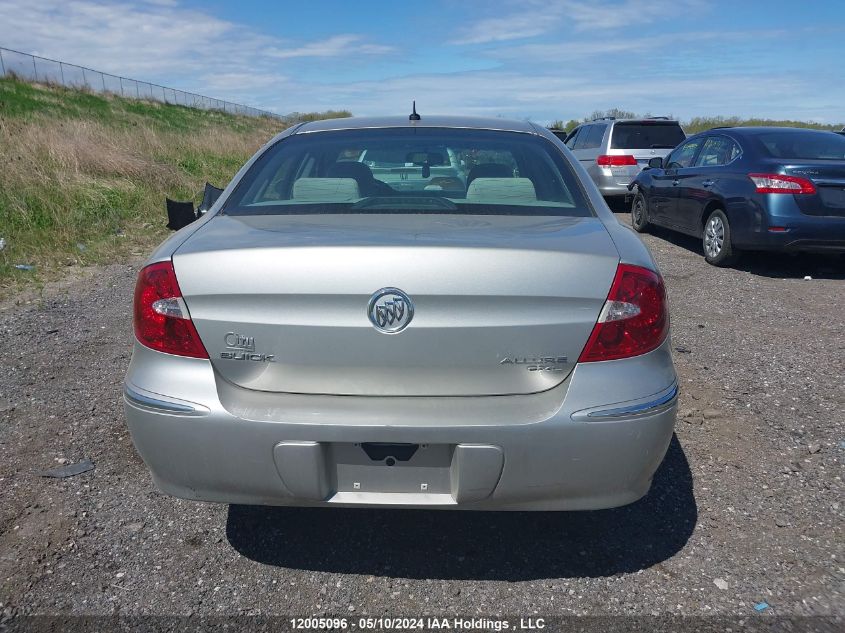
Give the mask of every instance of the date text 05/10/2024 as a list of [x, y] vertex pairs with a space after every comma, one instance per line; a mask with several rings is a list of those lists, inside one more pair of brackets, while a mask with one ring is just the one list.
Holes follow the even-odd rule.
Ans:
[[293, 630], [355, 630], [391, 630], [395, 631], [414, 630], [494, 631], [515, 630], [541, 630], [545, 628], [546, 623], [544, 618], [520, 618], [514, 621], [479, 617], [474, 618], [396, 617], [363, 617], [355, 619], [343, 618], [291, 618], [290, 623]]

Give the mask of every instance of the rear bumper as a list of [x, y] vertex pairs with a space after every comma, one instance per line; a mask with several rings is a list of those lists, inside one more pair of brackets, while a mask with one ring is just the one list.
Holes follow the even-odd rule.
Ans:
[[734, 242], [737, 247], [758, 250], [776, 250], [802, 252], [845, 253], [845, 218], [841, 227], [834, 226], [833, 223], [791, 223], [787, 226], [787, 230], [782, 232], [761, 232], [747, 236], [740, 241]]
[[601, 168], [597, 167], [590, 169], [590, 174], [601, 194], [606, 197], [619, 196], [628, 196], [632, 195], [627, 186], [636, 178], [640, 171], [637, 167], [633, 169], [628, 167], [614, 168]]
[[[596, 183], [600, 192], [604, 197], [619, 196], [628, 196], [632, 195], [628, 188], [630, 181], [621, 184], [614, 179], [608, 178]], [[632, 176], [631, 181], [634, 180]]]
[[[764, 211], [750, 214], [741, 213], [737, 225], [739, 230], [734, 232], [733, 242], [736, 247], [752, 250], [771, 250], [845, 253], [845, 217], [803, 215], [794, 205], [793, 201], [782, 201], [780, 206], [770, 205], [768, 212]], [[784, 227], [785, 231], [772, 232], [769, 227]], [[742, 216], [748, 216], [747, 225], [743, 227]]]
[[[667, 343], [641, 358], [578, 366], [565, 382], [544, 394], [474, 398], [369, 398], [267, 394], [250, 404], [238, 401], [240, 388], [218, 381], [208, 361], [171, 357], [136, 346], [124, 393], [126, 416], [134, 443], [161, 491], [183, 498], [226, 503], [313, 506], [386, 506], [489, 510], [575, 510], [613, 507], [633, 502], [645, 494], [670, 442], [676, 414], [677, 389]], [[383, 460], [373, 462], [360, 445], [372, 442], [418, 445], [411, 459], [390, 466]], [[172, 363], [173, 380], [150, 367], [149, 363]], [[160, 393], [167, 384], [179, 398]], [[620, 384], [617, 396], [606, 386]], [[627, 373], [629, 386], [617, 381]], [[608, 382], [594, 384], [602, 375]]]
[[632, 196], [631, 192], [628, 190], [627, 185], [622, 185], [612, 184], [610, 185], [600, 186], [599, 190], [603, 197], [613, 197], [617, 196], [622, 197]]

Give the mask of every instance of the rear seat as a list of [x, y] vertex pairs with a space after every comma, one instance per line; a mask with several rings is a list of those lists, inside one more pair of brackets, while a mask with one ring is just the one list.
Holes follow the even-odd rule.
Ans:
[[466, 196], [467, 201], [496, 203], [501, 204], [529, 204], [537, 200], [536, 192], [532, 181], [527, 178], [490, 178], [480, 177], [475, 179], [470, 183]]
[[295, 181], [293, 186], [292, 199], [304, 202], [345, 202], [357, 200], [361, 198], [358, 184], [354, 178], [300, 178]]

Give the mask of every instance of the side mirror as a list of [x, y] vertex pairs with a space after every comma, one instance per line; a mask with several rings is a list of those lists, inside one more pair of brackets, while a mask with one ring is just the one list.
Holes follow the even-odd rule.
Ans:
[[651, 168], [658, 169], [663, 167], [663, 157], [652, 157], [648, 162], [648, 167]]

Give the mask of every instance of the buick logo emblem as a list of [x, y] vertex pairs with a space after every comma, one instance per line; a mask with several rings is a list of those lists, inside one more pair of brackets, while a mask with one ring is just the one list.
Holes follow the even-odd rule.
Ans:
[[368, 317], [370, 321], [377, 330], [389, 334], [398, 333], [407, 327], [413, 318], [414, 306], [407, 294], [396, 288], [383, 288], [372, 295], [368, 304]]

